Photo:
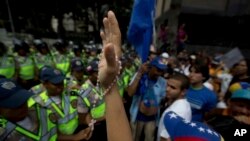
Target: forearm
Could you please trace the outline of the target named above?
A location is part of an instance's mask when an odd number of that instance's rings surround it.
[[[132,84],[129,85],[127,89],[128,94],[129,96],[133,96],[136,92],[138,86],[142,75],[141,73],[137,73],[137,74],[134,79],[132,83]]]
[[[119,94],[118,88],[116,84],[105,97],[106,107],[106,122],[107,126],[108,140],[111,141],[132,141],[132,136],[131,131],[127,117],[124,109],[121,96]]]

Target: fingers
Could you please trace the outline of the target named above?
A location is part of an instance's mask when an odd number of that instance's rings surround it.
[[[106,16],[103,20],[104,30],[100,32],[100,35],[102,39],[102,42],[104,46],[109,43],[112,43],[114,45],[115,49],[116,56],[120,57],[121,55],[121,33],[119,27],[118,22],[115,15],[112,11],[109,11],[107,17]]]
[[[108,14],[108,19],[110,27],[111,28],[113,29],[110,29],[111,35],[111,37],[113,41],[113,43],[115,47],[115,51],[117,56],[120,57],[121,55],[121,34],[118,22],[116,17],[114,13],[112,12],[114,11],[109,11]]]
[[[109,21],[107,17],[106,16],[103,20],[104,30],[105,40],[106,42],[110,42],[110,33],[111,35],[110,30],[111,32]]]
[[[107,44],[106,37],[104,31],[101,31],[100,34],[102,40],[102,44],[105,45]]]

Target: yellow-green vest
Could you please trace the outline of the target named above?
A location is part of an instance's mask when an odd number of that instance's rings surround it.
[[[57,52],[53,55],[56,66],[55,67],[63,72],[65,75],[69,72],[70,68],[70,59],[69,55],[64,55],[60,54]]]
[[[43,124],[41,124],[46,133],[46,137],[45,141],[56,141],[57,139],[57,131],[58,129],[56,121],[53,121],[49,119],[50,115],[56,114],[56,112],[50,108],[52,104],[48,101],[48,97],[46,93],[46,91],[43,92],[38,95],[35,95],[28,100],[28,107],[30,107],[34,104],[36,103],[41,107],[40,109],[43,113],[38,116],[43,117],[39,119],[43,120]]]
[[[57,114],[56,115],[60,118],[56,121],[56,124],[58,124],[58,129],[61,134],[69,135],[73,134],[78,125],[78,121],[77,102],[77,96],[71,96],[65,93],[62,94],[62,100],[61,104],[62,108],[58,107],[58,105],[53,102],[47,95],[47,93],[48,92],[44,91],[40,94],[41,100],[39,101],[43,101],[44,105],[50,109],[50,111],[54,111],[52,112]],[[75,105],[75,107],[72,106],[73,102]]]
[[[4,140],[11,132],[15,131],[19,133],[27,138],[31,139],[35,141],[56,141],[57,137],[57,130],[55,125],[48,125],[47,114],[47,109],[43,108],[41,108],[39,104],[35,104],[36,102],[31,98],[28,102],[29,107],[30,109],[33,105],[35,109],[36,107],[37,116],[38,114],[39,128],[37,134],[34,133],[25,129],[20,126],[9,121],[3,118],[0,118],[1,129],[2,128],[5,130],[3,134],[0,136],[0,140]]]
[[[15,73],[15,62],[13,57],[7,55],[3,55],[5,56],[0,57],[1,62],[0,63],[0,75],[2,75],[9,79],[9,78],[13,78],[13,77]]]
[[[54,60],[52,55],[48,53],[49,54],[43,55],[39,53],[35,55],[34,56],[34,60],[37,67],[39,69],[46,65],[47,66],[55,67],[55,65]]]
[[[16,59],[17,63],[18,61],[19,67],[19,77],[24,80],[26,80],[33,79],[35,75],[35,65],[32,57],[30,56],[25,57],[19,56],[17,56]]]
[[[73,134],[76,129],[78,125],[78,120],[77,103],[77,96],[72,96],[64,94],[63,95],[62,99],[63,117],[59,119],[58,124],[59,124],[59,128],[60,133],[67,135],[69,135]],[[73,104],[75,104],[75,108],[74,106]]]
[[[82,98],[84,102],[90,109],[90,111],[92,118],[97,119],[103,117],[105,113],[105,103],[103,98],[100,93],[101,92],[95,89],[97,88],[95,88],[91,85],[87,83],[86,83],[82,85],[82,88],[79,93],[78,93],[81,98]],[[95,97],[96,99],[96,103],[98,104],[95,104],[89,100],[94,98]]]
[[[39,94],[46,90],[44,86],[42,84],[38,84],[38,85],[32,87],[29,91],[30,91],[35,94]]]

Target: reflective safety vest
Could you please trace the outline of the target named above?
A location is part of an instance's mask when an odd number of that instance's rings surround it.
[[[64,55],[57,53],[53,56],[55,61],[56,67],[56,68],[62,71],[65,75],[69,72],[70,66],[70,59],[68,55]]]
[[[76,129],[78,125],[78,119],[77,102],[77,96],[75,96],[63,95],[62,103],[63,113],[64,114],[63,118],[60,118],[58,122],[59,125],[59,129],[60,133],[64,134],[69,135],[73,134]]]
[[[49,66],[54,67],[55,65],[54,61],[53,56],[49,54],[43,55],[39,53],[35,55],[34,58],[35,63],[38,68],[39,69],[46,65],[47,66]]]
[[[97,119],[103,117],[105,113],[105,103],[103,98],[100,93],[100,91],[96,90],[97,89],[93,86],[87,83],[86,83],[82,85],[82,88],[79,93],[76,93],[82,98],[84,102],[90,109],[90,111],[92,118]]]
[[[44,86],[42,84],[38,84],[38,85],[32,87],[32,88],[29,90],[35,94],[39,94],[46,90]]]
[[[20,56],[17,56],[16,59],[17,63],[18,61],[19,67],[19,77],[24,80],[26,80],[33,79],[35,75],[35,67],[34,62],[31,56],[24,57]]]
[[[78,125],[78,121],[77,102],[77,96],[70,96],[64,93],[62,95],[62,100],[61,107],[60,107],[56,104],[47,96],[47,92],[45,91],[35,97],[37,102],[40,101],[39,104],[40,102],[43,106],[48,108],[50,112],[49,114],[49,118],[51,122],[51,123],[56,124],[54,123],[58,124],[58,129],[60,133],[67,135],[73,134],[76,129]]]
[[[56,141],[57,137],[57,129],[55,125],[54,125],[51,127],[49,127],[48,121],[46,117],[47,117],[47,110],[43,108],[36,104],[35,106],[39,121],[39,128],[37,133],[32,132],[25,129],[20,126],[9,121],[3,118],[0,118],[0,122],[1,126],[0,128],[2,128],[3,132],[0,136],[0,139],[1,141],[6,139],[13,131],[15,131],[19,133],[25,137],[31,139],[35,141]]]
[[[2,75],[6,77],[7,78],[13,78],[13,77],[15,73],[15,65],[14,58],[10,56],[6,55],[5,55],[1,57],[0,58],[0,75]]]
[[[116,82],[118,83],[119,91],[120,95],[123,96],[125,90],[129,83],[129,81],[132,75],[131,76],[131,71],[129,69],[125,68],[123,72],[120,77],[120,79]]]

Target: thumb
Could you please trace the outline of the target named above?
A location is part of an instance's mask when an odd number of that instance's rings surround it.
[[[114,45],[110,43],[105,46],[107,47],[104,47],[104,54],[107,64],[107,66],[108,68],[112,68],[116,67],[116,58],[114,46]]]

